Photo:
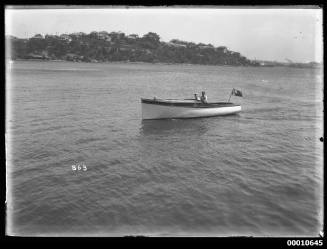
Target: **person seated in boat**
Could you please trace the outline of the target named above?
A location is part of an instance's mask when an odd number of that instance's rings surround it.
[[[201,101],[200,98],[196,92],[194,95],[196,101]]]
[[[207,97],[204,91],[202,91],[201,100],[202,103],[207,103]]]

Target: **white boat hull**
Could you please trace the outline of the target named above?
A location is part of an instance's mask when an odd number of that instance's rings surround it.
[[[142,119],[162,119],[185,118],[190,118],[205,117],[225,115],[235,114],[241,111],[241,105],[227,106],[218,107],[202,108],[198,108],[174,106],[159,105],[155,104],[142,103]]]

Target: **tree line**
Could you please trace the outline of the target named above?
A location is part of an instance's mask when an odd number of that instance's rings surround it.
[[[216,47],[210,44],[188,42],[176,39],[166,42],[160,41],[160,36],[154,32],[150,32],[140,37],[135,34],[127,35],[121,32],[113,32],[109,33],[105,31],[99,32],[94,31],[88,34],[81,32],[68,34],[54,35],[44,35],[38,34],[30,38],[24,39],[11,36],[6,37],[9,42],[11,59],[33,59],[56,60],[81,61],[88,62],[101,62],[118,61],[162,63],[185,63],[194,64],[219,65],[258,66],[257,62],[248,59],[237,52],[231,51],[224,46]]]

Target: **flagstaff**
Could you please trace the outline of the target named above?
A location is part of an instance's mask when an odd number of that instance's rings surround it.
[[[234,91],[234,87],[231,92],[229,97],[228,102],[230,102],[230,99]]]

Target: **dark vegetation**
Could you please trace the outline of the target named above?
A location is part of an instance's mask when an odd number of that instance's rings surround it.
[[[43,36],[38,34],[28,39],[22,39],[11,36],[7,37],[11,49],[10,54],[12,60],[19,59],[65,60],[70,61],[97,62],[127,61],[131,62],[170,63],[185,63],[194,64],[217,65],[256,66],[260,64],[250,60],[240,54],[240,53],[228,50],[225,46],[215,47],[210,44],[188,42],[174,39],[169,42],[162,42],[156,33],[150,32],[141,37],[135,34],[127,35],[121,32],[103,32],[93,32],[86,34],[81,32],[77,33],[56,35],[47,35]]]
[[[158,34],[150,32],[141,37],[135,34],[126,35],[121,32],[113,32],[109,33],[105,31],[99,32],[94,31],[88,34],[81,32],[69,34],[53,35],[44,35],[39,34],[27,39],[23,39],[12,36],[6,37],[10,50],[10,59],[14,60],[19,59],[58,60],[93,62],[112,62],[117,61],[138,62],[161,63],[184,63],[193,64],[216,65],[249,66],[259,66],[263,67],[284,66],[302,68],[321,68],[323,64],[314,62],[302,63],[297,63],[287,60],[289,62],[263,61],[249,60],[238,52],[231,51],[227,47],[223,46],[215,47],[211,44],[195,43],[174,39],[169,42],[161,42]]]

